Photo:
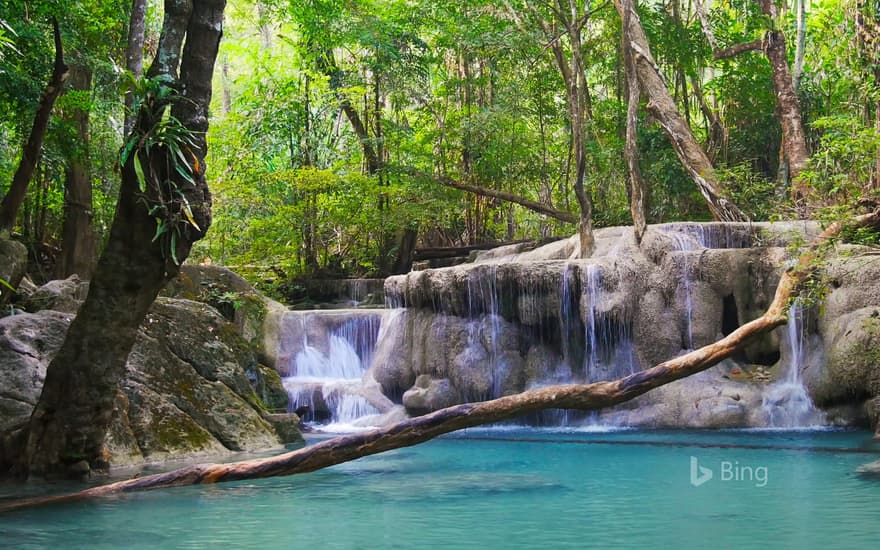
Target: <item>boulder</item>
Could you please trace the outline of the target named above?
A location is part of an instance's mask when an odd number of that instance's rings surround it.
[[[287,311],[286,307],[258,292],[242,277],[225,267],[212,265],[190,265],[186,264],[181,267],[180,273],[166,287],[163,292],[164,296],[187,299],[207,303],[216,309],[228,320],[233,323],[240,334],[256,351],[262,363],[272,366],[276,364],[276,353],[281,319]]]
[[[227,454],[233,451],[263,449],[280,445],[279,433],[287,443],[296,439],[291,421],[271,417],[248,378],[247,369],[259,368],[256,355],[235,329],[210,306],[187,300],[159,298],[148,313],[128,360],[105,445],[110,463],[114,466],[192,457]],[[0,465],[8,465],[17,431],[26,424],[39,395],[47,366],[61,344],[73,315],[51,310],[0,318],[0,387],[4,388],[0,401],[0,431],[3,435],[5,456],[0,456]]]
[[[880,304],[874,306],[862,307],[833,319],[826,318],[823,324],[823,337],[826,361],[821,377],[811,384],[811,392],[815,400],[821,404],[829,404],[866,399],[880,396]]]
[[[34,290],[21,304],[24,310],[33,313],[45,310],[50,310],[75,314],[85,300],[88,293],[89,282],[81,280],[78,275],[74,274],[67,279],[50,281]]]
[[[26,273],[28,256],[27,248],[22,244],[4,237],[0,235],[0,279],[13,288],[17,288],[20,282]],[[6,285],[0,283],[0,306],[8,303],[13,293]]]
[[[420,375],[416,380],[414,386],[403,394],[403,404],[409,414],[419,415],[428,413],[459,403],[458,393],[448,379],[434,379],[428,375]]]

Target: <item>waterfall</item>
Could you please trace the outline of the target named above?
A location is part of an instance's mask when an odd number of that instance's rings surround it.
[[[816,409],[804,386],[801,374],[806,362],[806,353],[807,329],[805,319],[805,312],[801,304],[796,301],[789,309],[787,329],[787,339],[789,356],[784,367],[784,373],[776,382],[767,387],[762,402],[762,408],[766,416],[768,427],[787,428],[803,427],[823,423],[824,415]]]
[[[602,281],[599,266],[595,264],[588,264],[586,271],[586,292],[588,303],[586,330],[585,340],[588,347],[587,359],[585,363],[585,381],[590,382],[595,382],[599,363],[599,349],[597,321],[597,310],[602,297],[602,291],[601,287]]]
[[[690,253],[704,247],[705,238],[705,234],[701,229],[696,235],[700,238],[696,238],[688,232],[686,232],[676,230],[665,233],[671,238],[676,250],[682,253],[682,281],[685,301],[687,344],[687,349],[694,349],[693,326],[693,314],[694,310],[693,306],[692,285],[690,270]]]
[[[493,399],[501,396],[504,365],[500,359],[499,346],[502,330],[502,318],[500,312],[500,299],[497,281],[497,264],[489,263],[482,269],[469,273],[467,281],[467,312],[471,320],[468,324],[468,337],[470,346],[480,346],[485,341],[488,355],[487,364],[491,381],[488,394],[471,396],[477,400]],[[488,328],[479,319],[484,316],[488,321]],[[481,334],[485,336],[484,340],[480,338]]]
[[[308,421],[328,422],[332,424],[349,424],[362,417],[380,413],[362,394],[363,379],[372,359],[380,330],[382,315],[337,311],[325,313],[317,311],[291,313],[286,330],[294,335],[284,341],[286,353],[290,358],[286,377],[282,380],[290,398],[290,410],[307,407],[304,417]]]

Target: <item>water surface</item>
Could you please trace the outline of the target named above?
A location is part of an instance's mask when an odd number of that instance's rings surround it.
[[[880,446],[863,431],[624,431],[610,432],[548,431],[511,429],[474,430],[305,475],[216,485],[153,491],[85,502],[25,510],[0,515],[3,548],[435,548],[587,547],[692,548],[711,546],[721,548],[875,548],[880,517],[880,481],[854,473],[859,465],[880,459]],[[696,487],[690,482],[692,456],[699,466],[713,471],[713,478]]]

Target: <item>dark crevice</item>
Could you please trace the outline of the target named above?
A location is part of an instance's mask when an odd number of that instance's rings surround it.
[[[733,294],[729,294],[723,298],[722,313],[722,332],[725,337],[740,327],[738,309],[735,298]],[[747,360],[745,350],[741,349],[733,353],[732,358],[737,361],[746,362]]]

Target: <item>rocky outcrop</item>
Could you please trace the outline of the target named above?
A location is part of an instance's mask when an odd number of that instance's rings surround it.
[[[281,444],[280,433],[286,443],[296,439],[298,419],[293,415],[271,415],[249,379],[248,372],[265,372],[251,346],[237,333],[236,329],[208,305],[188,300],[159,298],[149,312],[127,363],[127,373],[120,387],[112,426],[105,442],[111,465],[116,466],[275,447]],[[9,463],[17,432],[25,425],[38,398],[48,363],[61,344],[73,316],[69,313],[46,310],[0,318],[0,431],[3,435],[5,456],[0,456],[0,463]]]
[[[13,293],[12,289],[16,289],[26,272],[28,256],[27,248],[19,242],[0,236],[0,279],[10,286],[0,283],[0,305],[7,304]]]
[[[286,307],[256,291],[245,279],[224,266],[204,265],[183,265],[180,274],[167,285],[163,292],[165,296],[192,300],[207,303],[216,309],[228,320],[234,324],[239,333],[257,352],[262,363],[273,366],[276,362],[276,353],[281,320],[287,312]]]
[[[387,395],[394,396],[413,414],[435,409],[442,405],[508,394],[551,383],[612,379],[664,361],[690,348],[711,343],[762,313],[772,299],[780,274],[790,257],[789,247],[813,238],[820,229],[814,222],[767,224],[669,224],[650,227],[639,247],[633,241],[631,227],[596,230],[596,252],[588,259],[570,259],[578,248],[576,237],[529,250],[515,245],[476,254],[473,262],[449,268],[418,271],[386,280],[388,302],[407,309],[388,320],[382,331],[397,331],[401,336],[381,340],[370,371]],[[806,317],[798,376],[804,380],[814,400],[829,410],[829,421],[849,423],[869,416],[876,425],[880,412],[880,373],[876,353],[880,339],[880,263],[859,255],[857,250],[845,246],[827,268],[828,292],[822,307],[813,306]],[[769,425],[775,407],[790,396],[779,395],[778,379],[793,357],[784,326],[719,366],[697,376],[663,387],[622,408],[603,412],[600,418],[625,425],[668,427],[725,427]]]
[[[819,405],[830,407],[853,402],[860,406],[859,413],[867,418],[880,434],[880,262],[870,249],[849,246],[841,248],[839,256],[829,262],[825,270],[825,288],[827,292],[823,304],[823,315],[818,319],[816,330],[820,338],[810,351],[811,356],[824,363],[824,368],[814,370],[814,374],[806,380],[811,393]]]
[[[434,379],[427,375],[420,375],[416,380],[413,387],[403,394],[403,403],[408,413],[415,415],[420,415],[457,404],[459,398],[455,389],[448,379]]]
[[[68,278],[61,280],[53,280],[33,290],[20,304],[23,310],[34,313],[45,310],[50,310],[67,313],[76,313],[88,294],[89,282],[81,280],[78,275],[74,274]]]

